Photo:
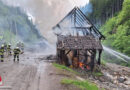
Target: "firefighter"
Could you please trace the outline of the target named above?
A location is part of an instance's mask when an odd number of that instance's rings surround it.
[[[2,45],[0,49],[1,62],[4,62],[4,45]]]
[[[19,60],[19,55],[21,51],[20,51],[19,47],[17,47],[13,50],[14,54],[14,62],[15,62],[16,57],[18,62]]]
[[[11,45],[10,43],[7,47],[8,55],[12,55],[11,50]]]

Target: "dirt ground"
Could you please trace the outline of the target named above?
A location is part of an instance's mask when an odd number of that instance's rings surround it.
[[[64,78],[69,78],[81,80],[79,79],[88,80],[88,79],[97,84],[99,87],[104,88],[107,90],[129,90],[130,88],[130,68],[125,67],[113,64],[108,64],[104,67],[100,67],[102,72],[104,75],[105,76],[97,77],[93,77],[93,76],[86,73],[85,72],[85,76],[81,74],[80,78],[79,76],[78,78],[77,75],[67,72],[63,70],[60,70],[56,68],[52,65],[53,64],[47,61],[49,60],[43,60],[45,59],[43,54],[31,53],[26,53],[22,55],[20,55],[20,62],[13,62],[13,56],[7,58],[6,57],[4,63],[0,62],[0,76],[2,77],[3,85],[4,86],[0,86],[0,90],[81,90],[75,86],[71,85],[65,85],[61,84],[61,80]],[[126,79],[122,79],[122,77],[124,78]],[[118,81],[119,79],[120,81],[120,82]]]
[[[39,61],[39,57],[43,55],[39,54],[33,54],[27,53],[20,56],[20,61],[19,63],[17,62],[14,63],[13,61],[13,57],[10,57],[6,58],[5,62],[3,63],[0,62],[0,75],[2,76],[3,86],[0,86],[0,90],[67,90],[69,89],[60,84],[61,79],[65,77],[66,76],[56,74],[57,70],[58,69],[54,68],[52,64],[47,62],[41,61]]]

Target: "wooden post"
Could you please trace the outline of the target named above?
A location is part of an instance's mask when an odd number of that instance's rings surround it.
[[[95,63],[94,65],[94,61],[96,56],[96,50],[91,50],[93,51],[91,57],[91,71],[93,71],[94,67]]]
[[[102,50],[99,50],[99,52],[98,63],[100,66],[101,62],[101,58]]]
[[[79,67],[79,50],[77,50],[77,54],[78,60],[78,69]]]

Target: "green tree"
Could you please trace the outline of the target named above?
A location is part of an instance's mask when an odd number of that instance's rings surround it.
[[[106,24],[102,26],[101,29],[102,32],[106,37],[107,38],[105,42],[104,40],[104,44],[106,44],[106,45],[116,49],[121,52],[126,54],[130,56],[130,12],[129,14],[130,10],[130,0],[125,0],[123,4],[123,8],[120,13],[116,16],[112,18],[111,18],[105,23]]]

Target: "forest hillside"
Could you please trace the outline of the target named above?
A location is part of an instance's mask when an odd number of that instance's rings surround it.
[[[86,12],[86,14],[90,19],[104,35],[106,38],[107,39],[103,41],[104,45],[105,45],[116,50],[129,56],[130,56],[130,12],[130,0],[90,0],[90,4],[88,5],[91,5],[92,12]]]
[[[22,10],[18,7],[14,7],[5,5],[1,0],[0,3],[0,43],[4,43],[5,42],[10,43],[14,45],[18,42],[20,41],[26,43],[26,44],[30,44],[43,40],[44,42],[45,38],[42,36],[41,36],[38,30],[34,24],[33,25],[32,19],[28,19],[30,18],[26,13],[26,12]]]

